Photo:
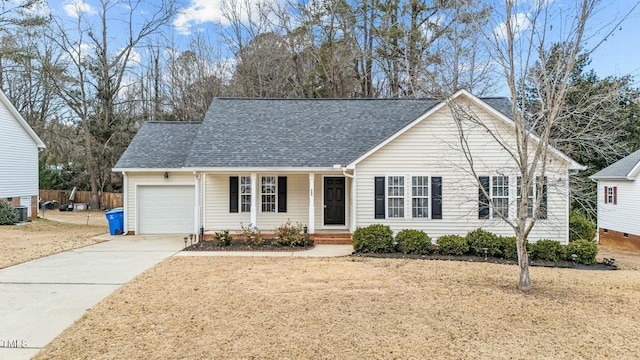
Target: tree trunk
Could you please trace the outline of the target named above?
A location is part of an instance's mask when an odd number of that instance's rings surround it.
[[[521,238],[523,236],[518,236],[517,240],[518,262],[520,271],[519,280],[519,289],[523,291],[527,291],[531,290],[531,283],[529,271],[529,263],[528,254],[526,248],[526,240]]]

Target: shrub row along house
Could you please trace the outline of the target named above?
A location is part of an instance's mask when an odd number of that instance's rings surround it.
[[[618,245],[631,248],[640,249],[640,224],[638,220],[638,204],[640,204],[640,181],[637,181],[640,175],[640,149],[589,177],[598,183],[597,191],[598,225],[598,235],[600,243]]]
[[[195,233],[226,230],[237,231],[250,224],[267,233],[288,220],[304,224],[316,242],[348,241],[355,228],[378,223],[390,226],[394,232],[409,228],[424,230],[434,239],[446,234],[464,234],[479,227],[501,235],[513,235],[512,230],[493,212],[498,211],[515,218],[517,209],[517,168],[512,158],[483,128],[468,126],[466,144],[475,155],[475,176],[471,173],[460,143],[458,128],[447,102],[434,100],[334,99],[248,99],[214,98],[203,122],[149,122],[144,124],[113,170],[124,174],[125,230],[128,234]],[[549,237],[568,244],[569,172],[585,168],[557,150],[549,148],[545,187],[533,191],[532,200],[540,196],[544,212],[529,237],[532,241]],[[477,98],[464,90],[449,98],[476,115],[505,141],[515,143],[514,124],[510,118],[511,102],[504,98]],[[484,186],[496,207],[484,206],[478,183]]]
[[[39,181],[38,166],[38,151],[45,149],[45,145],[0,89],[0,200],[5,200],[15,207],[21,206],[27,209],[27,218],[35,218],[37,213]]]

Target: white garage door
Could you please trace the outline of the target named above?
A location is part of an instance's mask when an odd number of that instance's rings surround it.
[[[194,223],[195,193],[194,186],[139,186],[137,199],[138,201],[138,234],[189,234],[194,232]]]

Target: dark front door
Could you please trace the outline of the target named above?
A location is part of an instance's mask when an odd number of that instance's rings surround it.
[[[324,177],[324,225],[345,225],[345,177]]]

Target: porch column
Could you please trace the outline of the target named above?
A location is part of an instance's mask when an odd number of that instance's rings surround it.
[[[315,173],[309,173],[309,206],[308,215],[309,213],[308,233],[313,234],[315,231],[315,226],[314,222],[315,218],[314,186],[315,180]]]
[[[199,238],[200,216],[201,198],[200,193],[201,195],[200,177],[197,172],[194,172],[195,184],[195,204],[194,215],[195,219],[194,224],[195,229],[194,230],[195,240],[197,243],[200,239]]]
[[[251,194],[250,217],[250,222],[253,227],[257,227],[257,174],[255,173],[251,173],[250,177],[251,181]]]
[[[349,229],[351,233],[355,232],[357,223],[356,218],[357,208],[356,183],[356,171],[354,168],[353,173],[353,177],[351,177],[351,195],[350,208],[351,212]]]

